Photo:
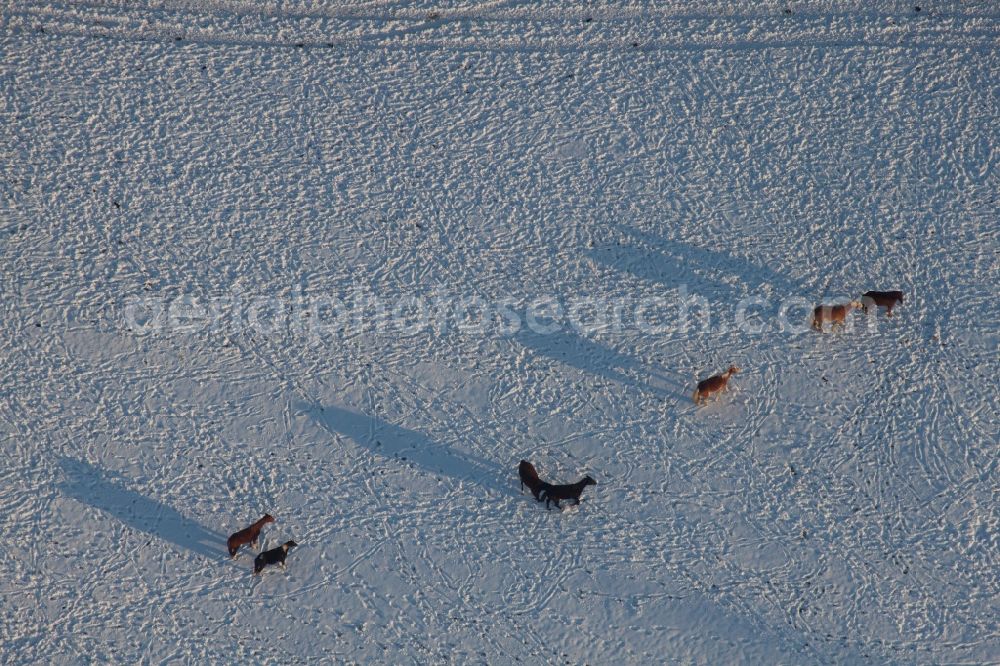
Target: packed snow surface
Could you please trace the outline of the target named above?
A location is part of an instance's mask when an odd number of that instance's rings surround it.
[[[998,393],[1000,10],[988,2],[685,3],[437,2],[21,0],[0,7],[0,517],[5,562],[0,583],[0,663],[296,663],[310,661],[402,663],[1000,663],[1000,399]],[[905,292],[893,314],[855,311],[842,331],[816,333],[806,322],[814,304],[848,302],[870,289]],[[525,457],[552,483],[594,476],[579,505],[548,511],[520,488],[515,467]],[[287,564],[252,576],[252,547],[229,559],[224,540],[268,511],[278,519],[261,533],[264,549],[295,539]],[[706,407],[691,402],[695,383],[734,364],[742,369]]]

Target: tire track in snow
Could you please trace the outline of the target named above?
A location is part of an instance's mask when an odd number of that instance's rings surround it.
[[[748,32],[741,23],[724,16],[667,15],[669,31],[649,29],[663,19],[652,19],[646,11],[635,15],[617,13],[592,24],[599,37],[565,37],[579,32],[580,14],[573,12],[550,14],[520,11],[492,22],[489,12],[461,10],[454,20],[449,20],[450,10],[409,15],[397,10],[390,14],[360,15],[355,11],[304,17],[289,13],[268,16],[264,11],[255,16],[282,21],[285,34],[293,31],[295,36],[277,41],[263,24],[256,34],[246,32],[246,20],[250,15],[226,17],[235,26],[219,28],[220,13],[195,11],[188,7],[131,8],[127,11],[102,5],[88,5],[82,11],[56,3],[33,3],[5,13],[8,26],[23,32],[43,30],[48,34],[114,38],[132,41],[171,41],[178,38],[197,43],[263,48],[353,46],[463,50],[558,51],[607,50],[637,43],[643,52],[658,50],[694,51],[728,49],[849,48],[853,47],[923,49],[995,48],[1000,38],[994,31],[981,29],[977,17],[951,16],[948,31],[924,20],[912,23],[906,32],[879,26],[868,17],[841,15],[833,25],[826,16],[790,22],[780,17],[755,16],[756,28]],[[488,38],[464,36],[458,29],[466,20],[477,20],[480,25],[491,25],[494,34]],[[720,34],[715,24],[729,22],[732,28]],[[217,23],[210,29],[197,28],[211,18]],[[684,32],[701,38],[680,37]],[[318,31],[316,21],[325,24]],[[644,37],[635,43],[636,34]]]

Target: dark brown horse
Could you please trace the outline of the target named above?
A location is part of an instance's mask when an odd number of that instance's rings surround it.
[[[887,316],[891,317],[893,307],[898,303],[903,302],[904,298],[903,291],[869,291],[864,294],[861,300],[863,305],[863,311],[867,313],[869,307],[873,305],[877,307],[886,307],[887,311]]]
[[[550,502],[555,504],[556,508],[561,509],[560,500],[572,500],[576,506],[580,504],[580,497],[584,488],[589,485],[596,485],[596,481],[589,476],[586,476],[578,482],[572,484],[554,485],[543,482],[540,493],[546,504],[548,510]]]
[[[536,500],[540,500],[539,491],[544,484],[540,479],[533,465],[529,462],[525,460],[521,460],[519,464],[518,471],[521,482],[521,491],[527,486],[534,496]]]
[[[287,554],[289,549],[298,545],[295,541],[290,540],[278,547],[262,552],[255,557],[254,568],[254,574],[257,575],[267,566],[275,564],[280,564],[285,568]]]

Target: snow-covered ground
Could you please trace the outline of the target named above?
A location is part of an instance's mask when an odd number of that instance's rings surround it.
[[[998,391],[1000,12],[989,3],[895,2],[676,4],[525,2],[243,2],[232,0],[19,1],[0,7],[0,521],[5,563],[0,585],[0,663],[308,662],[459,663],[1000,663],[1000,395]],[[809,306],[897,287],[907,294],[893,319],[855,314],[850,330],[820,335],[803,325]],[[224,537],[267,512],[278,518],[263,531],[267,548],[295,538],[287,569],[251,576],[252,550],[228,559]],[[520,492],[515,466],[526,457],[552,482],[594,476],[580,506],[552,512]],[[699,409],[690,400],[696,381],[733,364],[743,367],[721,399]]]

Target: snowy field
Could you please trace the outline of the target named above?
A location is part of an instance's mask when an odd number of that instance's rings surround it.
[[[1000,287],[1000,9],[988,2],[715,3],[403,2],[184,0],[20,0],[0,6],[0,524],[5,558],[0,587],[0,663],[700,663],[1000,663],[1000,327],[996,311]],[[821,334],[807,328],[811,306],[854,299],[868,289],[902,289],[907,297],[891,317],[854,313],[846,330]],[[278,518],[262,532],[267,548],[295,539],[287,565],[253,577],[251,548],[229,560],[224,539],[268,511]],[[554,483],[594,476],[580,506],[548,511],[519,488],[515,466],[525,457]],[[694,384],[734,363],[742,368],[718,400],[695,407]]]

